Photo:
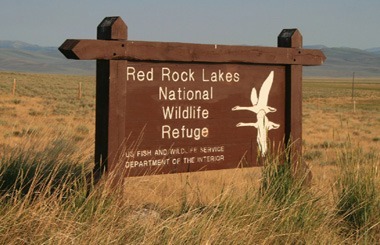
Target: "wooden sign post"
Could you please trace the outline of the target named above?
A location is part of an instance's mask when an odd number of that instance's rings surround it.
[[[321,65],[325,59],[322,51],[302,49],[302,37],[297,29],[283,29],[278,38],[278,47],[231,46],[159,42],[131,41],[127,40],[127,27],[120,17],[106,17],[98,27],[97,40],[66,40],[59,49],[69,59],[96,60],[96,120],[95,173],[115,173],[119,176],[138,176],[148,174],[159,174],[258,166],[267,155],[284,149],[284,142],[292,146],[294,165],[300,159],[302,136],[302,65]]]

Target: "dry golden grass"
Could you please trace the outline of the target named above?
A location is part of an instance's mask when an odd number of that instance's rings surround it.
[[[95,102],[94,81],[94,77],[67,76],[61,75],[9,73],[3,71],[0,75],[0,146],[7,148],[19,147],[21,145],[28,148],[29,145],[36,146],[36,140],[42,149],[56,140],[62,139],[63,134],[65,140],[72,141],[76,146],[85,145],[86,150],[80,154],[87,153],[89,158],[93,154]],[[84,93],[81,100],[78,99],[78,85],[80,81],[84,89]],[[16,78],[16,93],[12,95],[13,82]],[[46,139],[42,141],[39,139]]]
[[[372,242],[377,238],[374,231],[379,231],[379,223],[369,221],[370,227],[360,228],[357,233],[351,231],[343,216],[336,216],[337,194],[337,184],[342,171],[342,158],[354,152],[350,158],[365,165],[379,166],[380,116],[380,80],[358,80],[355,86],[355,113],[351,96],[351,79],[337,79],[333,80],[309,79],[304,82],[303,127],[303,147],[305,160],[310,166],[313,174],[312,187],[299,193],[297,187],[291,184],[290,192],[285,191],[286,203],[278,203],[272,194],[259,194],[263,176],[261,168],[227,170],[182,174],[127,178],[121,190],[110,190],[103,182],[86,197],[86,188],[64,194],[58,191],[46,196],[40,195],[38,200],[16,195],[2,196],[0,200],[3,206],[0,210],[0,240],[7,244],[33,243],[38,244],[67,244],[74,243],[97,244],[163,244],[204,244],[307,243],[314,244],[359,243]],[[56,162],[66,162],[72,159],[91,167],[94,149],[94,94],[95,86],[93,77],[12,73],[2,72],[0,76],[0,144],[3,155],[10,154],[19,148],[31,155],[37,152],[50,152],[53,145],[60,153]],[[78,100],[78,82],[82,82],[83,96]],[[13,78],[17,81],[16,94],[12,95]],[[380,177],[376,172],[377,193],[379,193]],[[363,234],[361,228],[369,232]],[[71,184],[65,183],[63,189]],[[380,207],[374,207],[378,212]]]

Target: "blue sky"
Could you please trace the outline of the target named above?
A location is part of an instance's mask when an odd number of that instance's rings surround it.
[[[344,47],[363,48],[380,47],[380,0],[269,0],[193,0],[189,1],[181,0],[111,0],[107,1],[93,0],[1,0],[0,7],[0,40],[17,40],[44,46],[59,46],[65,39],[74,38],[96,39],[96,27],[105,16],[121,16],[128,26],[129,39],[134,40],[228,44],[237,45],[242,44],[251,45],[276,46],[277,35],[285,28],[298,28],[303,35],[304,45],[322,44],[331,47]]]

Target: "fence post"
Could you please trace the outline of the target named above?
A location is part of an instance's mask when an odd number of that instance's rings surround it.
[[[83,83],[79,82],[78,87],[78,99],[81,100],[82,96],[82,84]]]
[[[16,79],[14,79],[13,84],[12,90],[12,94],[14,97],[16,90]]]
[[[354,92],[355,86],[354,88],[355,80],[355,72],[353,72],[352,79],[352,94],[353,110],[355,114],[356,110],[356,101],[354,99]]]

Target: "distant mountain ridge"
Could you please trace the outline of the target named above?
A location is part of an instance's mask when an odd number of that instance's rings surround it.
[[[95,70],[95,62],[91,61],[84,61],[68,60],[59,52],[57,47],[44,47],[19,41],[0,41],[0,71],[14,71],[21,72],[44,73],[57,73],[70,74],[89,75],[93,75]]]
[[[59,73],[68,74],[95,75],[95,61],[86,61],[68,60],[59,52],[57,47],[44,47],[19,41],[0,41],[0,71],[10,71],[40,73]],[[318,49],[322,50],[327,58],[326,62],[321,66],[310,67],[304,66],[304,76],[323,77],[351,77],[353,72],[359,77],[380,77],[380,47],[376,47],[364,50],[344,47],[336,48],[332,48],[321,45],[311,45],[303,47],[309,49]]]
[[[343,47],[339,47],[330,48],[325,46],[319,45],[314,46],[305,46],[305,48],[321,49],[327,58],[325,62],[322,66],[308,67],[304,67],[304,72],[305,76],[326,77],[351,77],[354,71],[357,76],[364,77],[380,77],[380,48],[373,48],[364,50],[353,48]]]
[[[380,47],[376,47],[374,48],[367,49],[365,50],[372,53],[379,54],[380,56]]]
[[[51,50],[56,49],[56,47],[42,47],[38,45],[26,43],[27,42],[18,41],[0,40],[0,48],[12,49],[16,49],[32,51],[36,51],[45,50],[45,51],[50,49]]]

